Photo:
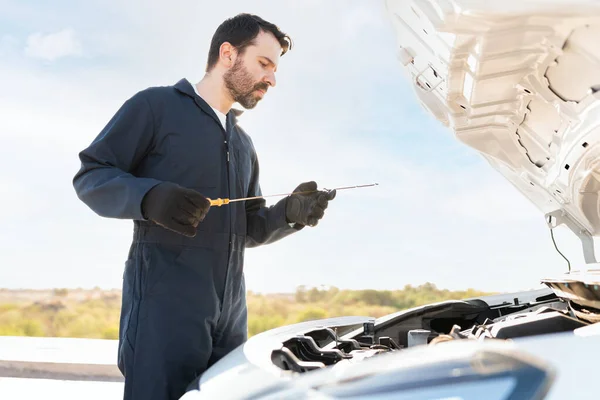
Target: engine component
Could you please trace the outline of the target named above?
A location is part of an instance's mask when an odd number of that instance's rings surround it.
[[[291,350],[298,358],[302,360],[322,362],[327,365],[331,365],[343,359],[352,357],[351,355],[343,353],[343,352],[337,349],[323,349],[316,344],[316,343],[313,337],[301,335],[293,338],[285,342],[284,346]]]
[[[386,347],[390,349],[398,350],[402,348],[390,337],[384,336],[383,337],[379,337],[379,345],[385,346]]]
[[[446,334],[442,334],[432,339],[429,345],[433,345],[441,343],[450,341],[455,340],[451,335]]]
[[[286,347],[282,347],[282,348],[274,350],[271,355],[271,360],[273,364],[284,370],[288,370],[296,372],[304,372],[325,367],[325,364],[321,362],[301,361]]]
[[[571,317],[559,311],[554,311],[540,310],[540,313],[524,314],[518,318],[508,319],[487,325],[482,324],[474,327],[471,332],[474,338],[479,339],[493,338],[502,339],[506,339],[536,335],[554,333],[572,331],[577,328],[587,325],[586,323]]]
[[[414,329],[409,331],[407,335],[407,339],[408,347],[411,347],[421,345],[425,345],[428,343],[428,339],[432,331],[421,329]]]
[[[448,334],[441,334],[433,338],[428,344],[433,345],[440,343],[455,340],[468,339],[469,337],[461,332],[461,327],[457,325],[454,325]],[[491,320],[487,319],[486,318],[486,322]]]
[[[571,311],[575,314],[576,317],[585,321],[592,323],[592,324],[600,322],[600,310],[595,309],[590,307],[583,307],[571,301],[569,305]]]
[[[337,334],[333,329],[327,327],[317,331],[313,331],[310,336],[314,337],[318,334],[322,332],[334,341],[336,348],[344,352],[349,353],[353,350],[361,350],[362,348],[357,340],[351,339],[340,339]]]
[[[363,333],[361,336],[357,337],[357,341],[361,343],[363,345],[369,346],[375,344],[375,331],[374,324],[373,320],[368,322],[363,323]]]

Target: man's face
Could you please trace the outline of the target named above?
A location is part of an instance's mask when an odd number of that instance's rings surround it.
[[[255,39],[255,44],[247,47],[242,55],[238,54],[232,67],[226,71],[223,77],[226,86],[234,100],[247,109],[252,109],[264,96],[270,86],[275,86],[276,82],[275,78],[275,74],[281,51],[281,46],[272,34],[261,31]]]

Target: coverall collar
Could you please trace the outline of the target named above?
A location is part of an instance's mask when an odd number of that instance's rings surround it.
[[[178,91],[189,96],[194,99],[197,105],[205,112],[213,117],[217,123],[221,124],[211,107],[204,99],[196,94],[192,85],[186,78],[181,78],[174,86]],[[227,117],[231,119],[231,124],[234,125],[237,123],[237,118],[243,114],[242,110],[231,108],[227,116]]]

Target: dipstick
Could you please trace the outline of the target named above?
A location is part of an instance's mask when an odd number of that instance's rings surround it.
[[[225,198],[210,199],[211,206],[215,206],[219,207],[233,202],[237,202],[256,199],[261,199],[271,197],[290,196],[288,195],[303,193],[312,193],[320,191],[318,189],[313,191],[305,191],[292,193],[276,194],[261,196],[250,197],[233,199]],[[342,187],[331,189],[322,189],[328,192],[335,190],[343,190],[376,186],[379,184],[377,182],[372,184],[362,185]]]

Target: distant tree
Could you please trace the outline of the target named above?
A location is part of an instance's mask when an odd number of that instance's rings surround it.
[[[20,324],[24,336],[38,336],[36,337],[44,336],[44,330],[40,321],[34,320],[23,320]]]
[[[55,296],[60,297],[64,297],[68,296],[69,291],[65,288],[57,288],[53,290],[54,297]]]
[[[299,303],[305,303],[307,299],[306,298],[306,287],[303,285],[301,285],[297,287],[295,294],[295,301]]]
[[[308,292],[308,296],[307,300],[310,302],[317,302],[321,300],[323,296],[322,297],[322,293],[318,288],[312,287]]]
[[[102,331],[102,335],[101,335],[103,339],[111,339],[113,340],[118,339],[119,333],[119,329],[118,325],[115,325],[107,327]]]
[[[322,308],[316,307],[309,307],[300,312],[296,319],[297,322],[300,322],[320,319],[327,318],[327,311]]]

